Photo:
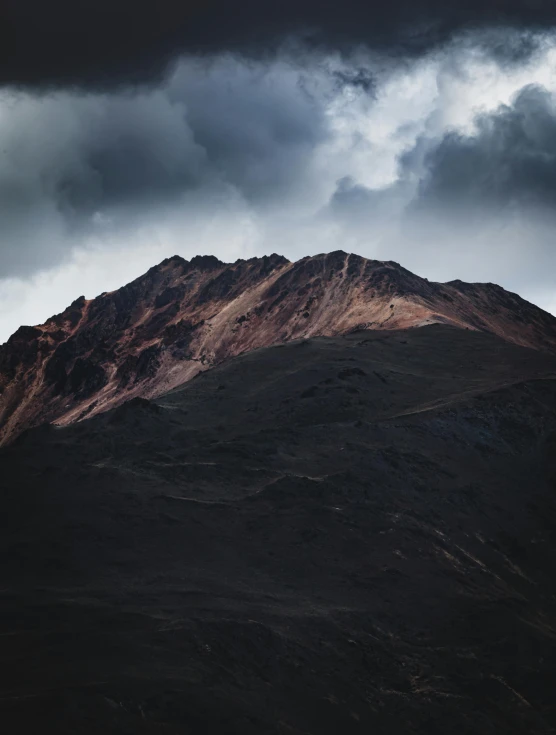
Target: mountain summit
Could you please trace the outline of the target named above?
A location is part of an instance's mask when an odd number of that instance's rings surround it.
[[[456,281],[443,284],[426,281],[391,261],[381,262],[338,251],[290,262],[277,254],[225,264],[213,256],[196,256],[190,262],[178,256],[168,258],[128,285],[89,301],[80,296],[65,311],[37,327],[21,327],[0,349],[0,443],[6,443],[26,429],[46,421],[66,425],[97,414],[135,397],[153,398],[187,381],[200,372],[246,351],[308,337],[341,335],[357,330],[388,330],[442,323],[466,329],[490,332],[518,345],[545,351],[556,352],[556,318],[495,284],[472,284]]]

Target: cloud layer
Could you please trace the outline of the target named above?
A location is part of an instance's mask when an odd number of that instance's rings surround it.
[[[283,0],[279,3],[263,3],[258,0],[240,0],[233,3],[228,0],[159,0],[155,3],[143,0],[61,0],[5,0],[0,11],[0,84],[42,86],[57,85],[106,86],[151,81],[159,76],[167,65],[179,54],[206,54],[238,51],[261,57],[293,35],[322,48],[352,50],[354,46],[361,45],[394,53],[421,54],[461,33],[502,27],[534,31],[551,30],[556,20],[556,7],[551,0],[472,0],[449,2],[442,0],[391,0],[387,4],[376,0],[345,0],[340,4],[326,0]],[[511,42],[487,38],[493,50],[507,58],[520,58],[530,53],[535,38],[522,33]]]

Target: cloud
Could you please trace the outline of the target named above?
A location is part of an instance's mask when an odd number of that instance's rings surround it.
[[[209,164],[227,182],[239,188],[246,199],[259,201],[290,191],[306,178],[304,174],[316,147],[326,140],[329,134],[325,111],[327,94],[332,91],[335,80],[332,72],[319,65],[319,59],[311,60],[307,66],[295,66],[285,61],[275,61],[271,64],[250,63],[226,56],[212,62],[200,61],[184,63],[176,69],[166,91],[171,101],[182,100],[187,107],[187,118],[195,139],[206,152]]]
[[[264,207],[266,202],[294,198],[307,185],[315,149],[330,135],[323,100],[314,95],[315,80],[304,80],[304,72],[280,61],[268,66],[226,57],[209,62],[205,60],[184,62],[159,87],[130,93],[56,93],[38,97],[24,93],[0,95],[0,216],[1,226],[0,271],[3,276],[20,276],[55,265],[88,240],[106,237],[128,239],[131,231],[154,219],[175,218],[174,210],[191,211],[191,219],[222,206],[223,198],[238,205]],[[318,82],[332,89],[337,81],[329,72],[316,70]]]
[[[442,277],[476,278],[479,272],[487,280],[502,280],[518,289],[535,287],[547,289],[552,283],[556,257],[553,235],[556,225],[556,101],[553,93],[538,85],[528,85],[517,92],[511,102],[475,116],[470,131],[447,130],[441,135],[419,134],[414,145],[398,157],[398,176],[390,185],[380,188],[366,187],[349,177],[339,180],[325,216],[338,220],[352,233],[379,232],[377,248],[381,258],[387,256],[386,250],[395,248],[407,266],[425,267]]]
[[[520,90],[511,105],[504,105],[494,112],[480,115],[475,119],[475,130],[472,135],[464,135],[456,131],[448,132],[426,152],[424,159],[425,172],[420,181],[417,196],[417,206],[433,206],[465,211],[471,206],[478,211],[518,207],[553,207],[556,202],[556,107],[553,95],[538,85],[529,85]],[[411,169],[409,156],[405,164]]]
[[[341,4],[319,0],[283,0],[279,3],[262,3],[258,0],[239,0],[234,3],[223,0],[159,0],[155,5],[145,0],[61,0],[4,0],[0,18],[0,85],[43,87],[76,85],[95,88],[151,82],[160,78],[170,62],[181,54],[217,54],[236,50],[260,58],[267,57],[289,37],[301,38],[317,47],[344,51],[360,45],[398,55],[422,54],[464,32],[504,28],[534,31],[550,30],[556,22],[556,8],[552,0],[472,0],[448,3],[444,0],[391,0],[387,4],[373,0],[345,0]],[[510,33],[502,40],[502,35],[484,36],[484,40],[504,62],[523,58],[533,51],[538,35]]]

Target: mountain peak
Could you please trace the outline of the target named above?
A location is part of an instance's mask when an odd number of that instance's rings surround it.
[[[212,255],[198,255],[188,261],[178,255],[167,258],[130,284],[89,301],[82,296],[40,327],[21,327],[0,349],[0,441],[6,442],[26,428],[48,420],[67,425],[137,397],[151,398],[182,384],[200,372],[244,352],[274,344],[318,336],[334,336],[362,329],[379,330],[402,329],[437,323],[490,332],[517,344],[547,351],[556,351],[556,318],[494,284],[432,283],[406,270],[398,262],[371,260],[339,250],[306,257],[294,263],[275,253],[227,264]]]
[[[190,266],[196,268],[209,270],[219,268],[224,266],[225,264],[213,255],[197,255],[199,256],[194,256],[190,262]]]

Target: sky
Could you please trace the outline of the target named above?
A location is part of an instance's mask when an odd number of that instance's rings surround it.
[[[439,0],[342,1],[290,0],[271,6],[254,2],[159,0],[155,3],[120,1],[6,0],[0,12],[0,344],[21,325],[41,323],[82,294],[89,298],[124,285],[169,255],[214,254],[226,262],[277,252],[291,259],[339,249],[371,258],[395,261],[429,280],[495,281],[556,315],[556,5],[544,0],[475,0],[448,4]]]

